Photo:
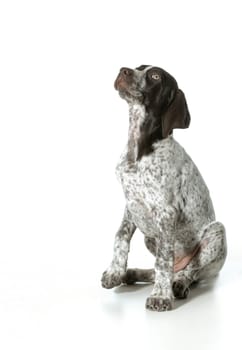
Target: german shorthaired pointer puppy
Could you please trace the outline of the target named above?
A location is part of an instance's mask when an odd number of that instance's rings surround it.
[[[225,228],[221,223],[216,221],[212,202],[206,185],[196,166],[186,152],[174,139],[172,133],[174,128],[188,128],[190,121],[190,116],[184,94],[178,87],[176,80],[164,70],[157,67],[143,65],[135,69],[122,68],[115,82],[115,86],[122,98],[126,100],[129,106],[129,124],[128,143],[121,157],[116,169],[117,176],[123,187],[126,203],[123,220],[115,238],[113,258],[109,268],[102,274],[102,287],[111,288],[124,283],[131,284],[137,282],[155,282],[151,295],[146,300],[146,308],[150,310],[163,311],[172,309],[174,298],[186,298],[189,292],[189,287],[195,282],[216,275],[223,266],[226,256],[226,243]],[[145,270],[137,269],[126,269],[131,237],[137,227],[144,235],[147,248],[155,257],[154,269]]]

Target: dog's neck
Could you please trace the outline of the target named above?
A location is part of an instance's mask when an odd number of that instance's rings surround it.
[[[145,106],[136,103],[134,104],[129,104],[129,123],[128,144],[128,161],[134,163],[137,161],[138,153],[138,143],[140,138],[141,132],[141,125],[144,123],[146,115],[146,111]]]

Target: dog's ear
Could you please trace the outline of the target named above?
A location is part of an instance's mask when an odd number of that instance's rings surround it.
[[[184,93],[179,89],[178,89],[175,94],[173,91],[173,97],[171,93],[171,101],[166,111],[162,116],[162,137],[165,138],[171,133],[173,129],[177,128],[184,129],[189,127],[190,121],[190,114],[187,105]]]

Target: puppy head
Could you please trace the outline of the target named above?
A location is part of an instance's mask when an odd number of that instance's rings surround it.
[[[121,97],[125,99],[130,104],[141,104],[145,106],[147,117],[150,120],[145,121],[145,125],[153,125],[152,128],[148,127],[151,134],[153,127],[156,136],[155,139],[162,139],[167,137],[176,128],[187,128],[190,123],[190,116],[184,94],[178,87],[176,80],[171,75],[161,68],[146,65],[142,65],[135,69],[125,68],[121,68],[120,72],[117,77],[114,84],[116,90],[118,90]],[[160,133],[158,132],[158,128],[160,128]]]

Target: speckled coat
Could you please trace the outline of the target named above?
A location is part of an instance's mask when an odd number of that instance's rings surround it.
[[[149,282],[154,282],[154,288],[146,303],[147,309],[160,311],[172,309],[174,297],[183,298],[187,297],[190,285],[194,282],[215,275],[220,270],[224,263],[226,255],[226,243],[224,226],[220,223],[215,221],[215,215],[208,189],[195,164],[180,145],[174,139],[172,133],[164,139],[155,141],[152,146],[152,152],[137,160],[138,148],[141,126],[146,117],[146,108],[136,100],[130,100],[129,105],[129,113],[130,119],[128,143],[116,168],[116,172],[118,179],[122,185],[126,201],[126,205],[123,220],[115,238],[113,259],[109,267],[104,273],[102,279],[102,285],[106,288],[111,288],[122,283]],[[155,268],[150,270],[127,269],[127,261],[130,241],[136,227],[144,234],[146,246],[155,257]]]

